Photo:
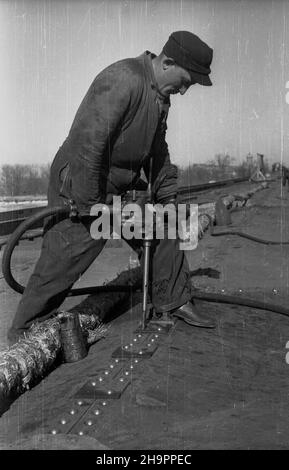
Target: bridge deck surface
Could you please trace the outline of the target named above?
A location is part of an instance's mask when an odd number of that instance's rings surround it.
[[[1,448],[106,448],[115,449],[223,449],[272,448],[281,449],[289,447],[289,416],[287,411],[289,403],[289,365],[285,362],[286,344],[289,339],[289,319],[278,314],[245,307],[199,302],[199,308],[217,319],[217,328],[213,330],[198,329],[177,321],[168,334],[161,335],[157,340],[158,347],[151,358],[144,358],[137,363],[125,361],[125,366],[129,368],[129,384],[119,399],[107,399],[105,407],[102,400],[84,400],[80,407],[73,395],[88,378],[101,374],[113,364],[112,352],[119,346],[131,343],[136,336],[135,330],[141,317],[140,294],[135,294],[127,305],[112,322],[106,337],[91,347],[88,356],[78,363],[61,365],[38,385],[18,398],[0,419]],[[193,284],[203,290],[246,296],[287,306],[289,290],[289,247],[261,245],[235,236],[211,237],[207,233],[196,250],[188,254]],[[289,240],[289,193],[281,191],[280,182],[269,185],[269,189],[255,194],[252,199],[255,206],[232,214],[234,226],[253,235],[272,240]],[[105,279],[112,279],[125,265],[137,263],[135,255],[125,245],[104,250],[102,256],[81,281],[81,285],[100,283]],[[1,302],[2,346],[5,347],[5,335],[20,296],[12,294],[1,279]],[[24,241],[15,260],[17,274],[23,282],[28,278],[37,242]],[[79,416],[70,432],[61,430],[61,419],[71,420],[70,409],[75,409]],[[68,306],[81,300],[73,298],[66,301]],[[49,433],[56,427],[59,434],[54,436]],[[99,416],[90,414],[99,409]]]

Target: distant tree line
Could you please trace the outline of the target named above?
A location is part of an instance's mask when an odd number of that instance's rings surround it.
[[[0,172],[0,196],[15,196],[46,195],[47,193],[50,169],[50,164],[40,165],[23,165],[19,164],[11,165],[2,165]],[[247,161],[244,161],[240,164],[234,166],[234,158],[226,153],[215,154],[215,159],[203,164],[196,164],[190,165],[184,168],[179,168],[179,186],[185,186],[205,183],[211,181],[216,181],[224,179],[249,177],[252,172],[252,167],[249,166]],[[268,171],[268,164],[264,170]]]
[[[12,165],[6,164],[1,167],[0,174],[0,196],[12,196],[45,195],[47,192],[50,168],[50,164],[42,165],[24,165],[18,164]]]

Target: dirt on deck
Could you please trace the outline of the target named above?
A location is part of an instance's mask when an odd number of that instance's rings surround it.
[[[156,330],[140,336],[136,331],[141,317],[140,294],[134,294],[119,316],[112,321],[106,337],[90,348],[88,356],[78,363],[60,365],[38,385],[18,398],[0,419],[1,449],[168,449],[287,449],[289,445],[289,365],[286,361],[286,345],[289,340],[289,318],[272,312],[244,307],[198,301],[199,308],[216,319],[218,328],[210,330],[191,327],[178,320],[168,333]],[[194,286],[204,291],[233,294],[287,306],[289,285],[289,245],[265,245],[232,235],[214,238],[207,233],[193,252],[187,253]],[[233,226],[251,235],[270,240],[289,241],[289,194],[278,181],[253,196],[249,207],[232,213]],[[107,279],[113,278],[112,263],[116,272],[129,263],[137,263],[133,253],[126,247],[104,250],[102,262],[81,281],[82,285],[94,284],[96,272],[100,281],[101,265]],[[144,340],[142,351],[153,350],[151,357],[138,356],[116,361],[113,352],[119,347],[134,345]],[[4,306],[1,321],[5,335],[17,302],[2,282]],[[18,259],[20,271],[26,263],[29,271],[34,253],[23,250]],[[91,389],[100,377],[104,380],[104,390],[108,395],[100,398],[92,393]],[[216,196],[216,192],[203,197],[211,200]],[[79,303],[79,299],[71,299],[67,302]],[[22,281],[28,275],[22,271]],[[124,378],[121,389],[119,379]]]

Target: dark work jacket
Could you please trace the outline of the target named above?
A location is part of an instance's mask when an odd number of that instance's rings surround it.
[[[166,122],[169,105],[169,100],[161,102],[157,90],[152,64],[152,55],[147,51],[138,57],[121,60],[104,69],[93,81],[76,114],[67,138],[58,151],[51,166],[51,174],[48,194],[49,204],[53,203],[60,194],[66,198],[73,198],[81,214],[89,214],[91,206],[96,203],[105,202],[107,193],[120,195],[129,189],[133,189],[142,168],[148,173],[149,157],[153,157],[153,186],[157,203],[176,193],[177,173],[176,166],[171,164],[167,145],[165,140]]]

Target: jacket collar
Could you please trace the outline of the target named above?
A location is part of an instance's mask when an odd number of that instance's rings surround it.
[[[157,90],[157,84],[156,80],[152,63],[152,59],[157,56],[156,55],[147,50],[142,55],[142,56],[144,60],[144,64],[147,76],[150,82],[152,89]]]
[[[152,90],[154,90],[158,99],[162,102],[170,105],[170,101],[169,97],[164,97],[159,90],[156,80],[154,71],[152,63],[152,59],[156,57],[156,55],[147,50],[143,53],[141,57],[143,57],[144,61],[144,64],[148,79],[149,79]]]

